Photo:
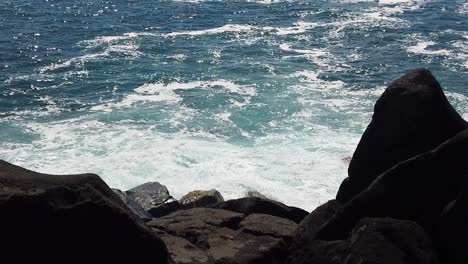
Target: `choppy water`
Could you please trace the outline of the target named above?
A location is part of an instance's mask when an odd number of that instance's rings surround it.
[[[466,118],[468,114],[468,4],[467,0],[433,1],[362,0],[260,1],[55,0],[2,0],[0,4],[0,158],[28,168],[50,173],[96,172],[112,186],[125,189],[147,181],[160,181],[177,197],[193,189],[217,188],[228,198],[240,197],[246,190],[254,189],[287,203],[311,209],[334,196],[341,180],[346,176],[347,162],[370,118],[375,101],[388,83],[412,68],[423,67],[431,69],[444,87],[451,102]]]

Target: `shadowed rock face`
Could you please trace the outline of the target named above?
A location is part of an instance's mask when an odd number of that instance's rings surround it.
[[[336,198],[340,203],[344,204],[368,187],[376,177],[400,162],[422,153],[427,152],[458,133],[468,127],[467,123],[461,117],[453,108],[446,98],[440,85],[430,72],[424,69],[418,69],[410,72],[391,84],[382,95],[376,103],[372,120],[363,135],[352,158],[348,171],[349,176],[341,185]]]
[[[343,238],[362,217],[389,217],[401,219],[407,219],[415,221],[432,234],[434,226],[437,222],[438,218],[446,204],[455,199],[464,181],[464,177],[468,174],[468,128],[433,150],[417,156],[401,163],[379,176],[371,185],[343,207],[331,219],[319,232],[316,238],[323,240],[334,240]]]
[[[267,199],[264,199],[256,197],[246,197],[244,198],[230,200],[216,204],[210,207],[221,209],[228,210],[240,213],[247,214],[255,213],[264,214],[285,218],[293,221],[299,223],[302,219],[308,215],[308,212],[302,209],[294,207],[287,206],[279,202]]]
[[[465,183],[460,192],[457,199],[448,204],[443,213],[439,221],[437,228],[437,245],[441,254],[442,259],[447,263],[456,264],[464,264],[468,263],[468,250],[467,252],[468,243],[468,174],[465,178]]]
[[[98,176],[93,174],[71,175],[48,175],[27,170],[0,160],[0,231],[1,237],[0,244],[2,262],[7,263],[140,263],[167,263],[168,256],[166,247],[155,233],[144,225],[138,217],[132,213],[120,199]]]
[[[290,255],[287,263],[292,264],[360,264],[365,263],[374,264],[435,264],[439,263],[431,241],[429,237],[420,226],[411,221],[393,219],[389,218],[364,218],[357,223],[348,237],[342,240],[328,241],[324,241],[316,240],[309,243],[307,248],[299,252]]]

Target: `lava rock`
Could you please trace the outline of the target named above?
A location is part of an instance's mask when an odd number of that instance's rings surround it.
[[[126,193],[118,189],[113,188],[114,194],[115,192],[118,196],[132,211],[144,221],[148,221],[152,219],[152,216],[145,211],[141,206],[141,205],[137,203],[134,199],[126,195]]]
[[[280,219],[272,216],[260,215],[252,215],[246,218],[244,214],[219,209],[205,208],[196,208],[178,211],[160,218],[154,219],[146,224],[154,228],[165,232],[172,236],[184,239],[189,242],[188,247],[194,246],[207,254],[209,263],[213,262],[218,264],[223,263],[282,263],[287,253],[287,247],[282,237],[288,237],[295,227],[295,223],[286,219]],[[185,257],[183,251],[179,249],[180,245],[172,249],[173,245],[168,243],[169,252],[177,252],[177,254],[173,253],[179,259],[185,259],[190,257],[193,251],[189,253],[189,257]],[[184,241],[178,240],[179,245]],[[261,226],[264,224],[270,226]]]
[[[240,221],[239,227],[243,229],[241,231],[255,235],[265,235],[277,238],[283,238],[287,244],[291,239],[294,232],[298,225],[294,222],[288,219],[278,217],[264,214],[254,214],[256,213],[248,215],[244,220]]]
[[[143,223],[97,175],[92,174],[70,175],[51,175],[34,172],[0,160],[0,231],[1,235],[0,246],[2,251],[1,258],[4,263],[144,263],[168,263],[168,255],[166,247],[157,235]]]
[[[292,235],[292,240],[291,244],[289,248],[289,259],[293,260],[304,255],[306,251],[307,252],[317,243],[314,239],[316,234],[319,230],[342,206],[335,200],[331,200],[326,203],[318,207],[301,221],[299,225]]]
[[[238,199],[230,200],[216,204],[210,207],[221,209],[242,213],[248,215],[253,213],[266,214],[279,217],[288,219],[293,221],[298,224],[302,219],[308,215],[308,212],[302,209],[294,207],[287,206],[279,202],[271,200],[254,197],[245,197]]]
[[[174,264],[184,264],[188,263],[193,264],[210,264],[215,262],[207,253],[200,249],[195,246],[187,240],[183,238],[175,236],[170,235],[165,233],[159,235],[167,247],[172,260]]]
[[[168,189],[163,185],[157,182],[148,182],[133,188],[125,192],[126,196],[134,200],[153,217],[157,218],[166,215],[183,208],[179,202],[170,195]]]
[[[365,218],[359,221],[348,238],[344,240],[328,241],[324,241],[316,240],[300,254],[293,255],[288,259],[287,263],[292,264],[309,264],[313,263],[328,264],[339,264],[343,263],[350,264],[372,263],[385,264],[404,264],[408,263],[417,264],[435,264],[439,263],[434,247],[429,237],[420,226],[411,221],[399,220],[388,218]]]
[[[204,207],[218,203],[224,201],[224,199],[222,195],[216,190],[212,189],[207,191],[201,190],[195,190],[188,193],[182,197],[179,201],[184,207],[185,208]]]
[[[467,122],[455,111],[446,98],[440,85],[428,69],[416,69],[408,73],[391,84],[385,91],[376,103],[372,120],[363,135],[355,151],[349,166],[348,173],[349,177],[342,182],[336,198],[340,203],[344,204],[368,187],[377,176],[401,162],[421,153],[427,152],[458,133],[468,127]]]
[[[468,178],[467,176],[464,186],[461,191],[456,200],[453,201],[447,205],[442,214],[438,225],[437,236],[437,242],[441,257],[444,263],[459,264],[464,264],[468,263],[468,216]]]
[[[443,209],[448,203],[456,198],[460,188],[463,184],[464,178],[468,173],[468,163],[466,159],[468,155],[468,129],[466,129],[433,150],[417,156],[401,163],[379,176],[369,187],[355,198],[343,206],[317,234],[317,239],[328,240],[342,239],[357,222],[362,217],[388,217],[411,220],[415,221],[431,234]]]

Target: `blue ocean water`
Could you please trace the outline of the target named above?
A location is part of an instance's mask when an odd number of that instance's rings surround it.
[[[0,4],[0,158],[41,172],[62,173],[94,172],[102,176],[110,186],[126,189],[147,181],[158,181],[166,185],[174,196],[178,197],[194,189],[219,189],[226,198],[240,197],[248,190],[256,190],[286,203],[311,209],[334,196],[341,180],[346,176],[348,160],[371,117],[374,103],[389,83],[411,69],[419,67],[429,68],[442,84],[450,101],[464,117],[468,119],[468,0],[383,0],[239,1],[166,0],[2,0]]]

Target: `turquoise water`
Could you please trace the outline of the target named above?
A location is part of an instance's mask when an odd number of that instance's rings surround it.
[[[239,197],[248,190],[254,189],[286,203],[311,209],[334,196],[341,180],[346,176],[347,161],[371,117],[373,105],[388,83],[413,68],[428,67],[438,78],[455,108],[468,118],[468,2],[464,0],[439,1],[355,0],[308,1],[252,1],[60,0],[16,0],[0,2],[0,158],[41,172],[56,173],[94,172],[102,176],[110,186],[126,189],[147,181],[158,181],[166,185],[174,196],[178,197],[194,189],[217,188],[227,198]]]

